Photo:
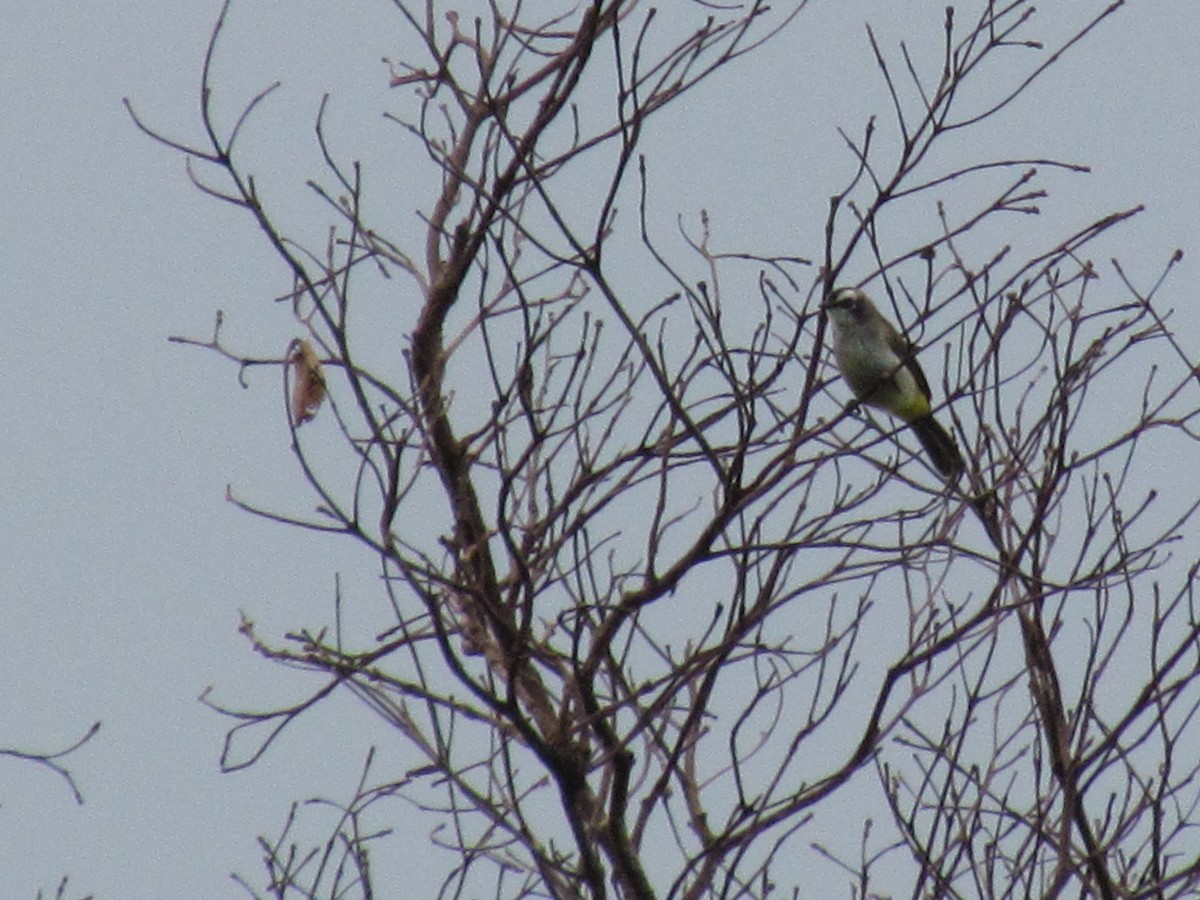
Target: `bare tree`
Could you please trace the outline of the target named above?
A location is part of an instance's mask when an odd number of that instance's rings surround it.
[[[74,774],[66,765],[66,759],[92,740],[100,732],[101,724],[98,720],[92,724],[83,735],[62,749],[45,751],[4,747],[0,747],[0,758],[32,764],[36,767],[42,767],[60,778],[65,784],[75,802],[81,806],[84,802],[84,797]],[[69,876],[62,876],[55,889],[54,896],[55,900],[65,900]],[[46,896],[44,891],[39,890],[37,896],[39,900]],[[82,900],[92,900],[90,895]]]
[[[315,129],[327,171],[308,185],[329,205],[329,242],[306,248],[265,203],[235,149],[269,87],[223,132],[212,115],[214,51],[225,32],[230,0],[213,32],[203,75],[203,148],[146,132],[186,155],[197,186],[251,215],[294,277],[287,297],[302,335],[282,356],[239,350],[218,323],[209,339],[176,338],[250,367],[281,370],[297,469],[315,497],[315,515],[302,519],[229,495],[253,514],[360,542],[379,564],[390,627],[370,637],[343,630],[339,596],[333,624],[301,623],[282,644],[244,628],[257,653],[324,677],[323,686],[300,704],[262,712],[217,707],[235,719],[222,764],[251,766],[294,722],[336,691],[349,691],[392,728],[410,766],[384,773],[369,759],[349,803],[321,802],[336,815],[328,841],[310,848],[297,834],[298,806],[278,837],[262,840],[269,881],[255,896],[375,896],[372,851],[397,823],[390,799],[404,796],[426,813],[431,843],[445,853],[441,896],[693,898],[810,894],[815,864],[840,866],[855,896],[1192,896],[1200,879],[1194,840],[1200,759],[1189,731],[1200,697],[1194,550],[1172,551],[1197,502],[1148,492],[1138,462],[1150,446],[1195,452],[1196,360],[1174,338],[1157,297],[1171,263],[1149,284],[1088,257],[1136,208],[1066,225],[1048,246],[1026,256],[985,237],[1037,213],[1046,169],[1083,170],[1068,161],[990,158],[941,169],[932,148],[995,117],[1122,4],[1113,3],[1058,47],[1042,48],[1026,2],[982,3],[964,24],[946,9],[943,55],[932,63],[868,40],[893,105],[889,126],[844,135],[857,173],[832,196],[822,244],[802,248],[821,263],[715,247],[706,219],[679,244],[652,227],[641,137],[656,114],[787,26],[804,8],[594,1],[543,21],[526,5],[487,4],[477,16],[394,2],[420,49],[390,65],[403,110],[387,115],[426,152],[431,168],[406,187],[422,201],[423,245],[412,245],[363,208],[375,174],[331,151],[323,106]],[[923,354],[969,467],[964,481],[948,485],[921,461],[896,423],[854,407],[829,366],[821,301],[852,267]],[[359,297],[387,290],[407,320],[390,360],[373,359]],[[336,426],[346,449],[340,461],[314,457],[308,434]],[[852,825],[853,842],[818,842],[812,825],[823,817]],[[645,271],[671,287],[648,292]]]
[[[29,763],[45,768],[59,777],[66,785],[76,803],[80,804],[84,803],[84,798],[73,773],[66,767],[64,760],[97,736],[102,724],[98,721],[92,724],[82,736],[63,749],[50,751],[39,751],[0,746],[0,758],[6,757],[10,759]]]

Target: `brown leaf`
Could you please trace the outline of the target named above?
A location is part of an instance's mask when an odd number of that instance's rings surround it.
[[[298,427],[313,418],[326,396],[326,387],[320,361],[311,344],[305,338],[294,341],[289,360],[293,370],[293,382],[291,400],[291,413],[293,424]]]

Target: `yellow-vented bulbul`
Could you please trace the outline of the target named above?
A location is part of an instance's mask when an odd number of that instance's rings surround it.
[[[948,480],[956,480],[966,467],[953,437],[932,417],[930,386],[915,356],[915,349],[879,312],[865,293],[855,288],[841,288],[834,291],[824,304],[833,328],[832,348],[839,370],[859,401],[884,410],[905,422],[915,434],[937,469]]]

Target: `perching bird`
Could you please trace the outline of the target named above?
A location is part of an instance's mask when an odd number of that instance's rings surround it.
[[[834,289],[824,305],[833,328],[832,348],[839,370],[859,401],[884,410],[901,419],[912,429],[939,472],[949,480],[956,480],[966,467],[953,437],[931,416],[931,388],[915,356],[915,349],[879,312],[864,292],[854,288]]]

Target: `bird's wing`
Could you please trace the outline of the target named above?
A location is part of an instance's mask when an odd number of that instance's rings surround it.
[[[888,340],[889,346],[903,362],[927,400],[932,397],[930,385],[916,357],[916,348],[894,329],[889,331]]]

